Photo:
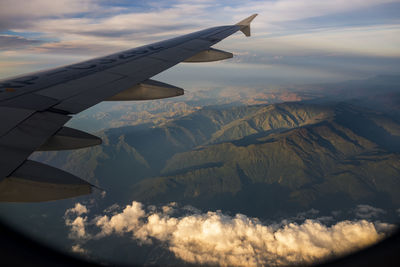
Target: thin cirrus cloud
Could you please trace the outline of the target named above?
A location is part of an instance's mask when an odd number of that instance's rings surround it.
[[[232,8],[228,7],[227,10],[235,11],[242,14],[251,11],[257,11],[262,12],[265,16],[259,20],[256,24],[277,22],[284,21],[291,21],[304,19],[312,17],[318,17],[344,12],[390,3],[400,2],[397,0],[356,0],[352,1],[340,0],[323,1],[315,0],[306,0],[302,1],[292,0],[279,0],[277,1],[252,1],[244,6],[237,6]]]
[[[28,1],[18,0],[2,0],[0,3],[0,31],[8,30],[17,28],[24,29],[29,29],[31,24],[36,20],[51,16],[56,19],[63,16],[70,16],[78,13],[87,12],[91,10],[99,10],[99,6],[92,0],[61,0],[57,1],[45,0],[32,0]]]
[[[88,0],[59,1],[35,0],[27,3],[19,1],[2,1],[0,10],[1,28],[8,26],[5,30],[37,32],[46,35],[52,35],[61,42],[85,38],[87,42],[98,40],[107,42],[109,38],[134,39],[145,41],[152,39],[154,33],[157,37],[168,36],[191,31],[203,27],[234,22],[252,13],[260,13],[259,17],[254,21],[254,32],[262,36],[265,32],[271,34],[287,31],[279,22],[307,19],[305,18],[319,17],[342,12],[356,10],[371,6],[394,2],[399,2],[392,0],[374,0],[352,1],[334,0],[329,2],[312,0],[302,1],[287,0],[269,1],[248,1],[245,6],[238,1],[223,2],[224,4],[214,4],[208,1],[192,1],[186,2],[174,1],[167,6],[161,4],[157,5],[158,1],[150,1],[149,10],[137,10],[132,7],[116,7],[102,6],[102,1]],[[302,31],[290,34],[302,34]]]
[[[400,27],[396,20],[387,23],[376,25],[364,18],[363,24],[356,26],[344,23],[346,17],[337,23],[331,21],[322,25],[320,23],[325,17],[337,14],[347,14],[348,18],[352,17],[352,12],[357,12],[357,16],[363,16],[363,10],[377,7],[390,9],[390,5],[400,3],[400,0],[359,0],[353,1],[337,0],[327,1],[307,0],[303,1],[289,0],[261,1],[247,1],[245,5],[240,1],[205,1],[201,0],[175,1],[137,1],[127,2],[123,1],[81,0],[63,1],[35,0],[30,1],[6,0],[0,2],[0,31],[30,40],[12,48],[0,39],[0,60],[9,62],[16,59],[6,52],[17,51],[26,58],[33,58],[39,54],[64,55],[66,65],[70,55],[81,55],[87,58],[106,54],[187,33],[210,26],[233,23],[253,13],[260,13],[252,27],[254,35],[251,41],[244,40],[239,34],[223,42],[223,48],[236,52],[250,51],[256,55],[264,54],[275,56],[320,56],[324,57],[333,55],[367,57],[399,57]],[[0,71],[0,76],[21,70],[15,70],[11,69]],[[39,68],[45,64],[37,56]],[[383,65],[378,68],[384,72],[388,70]],[[28,38],[30,33],[35,33],[35,38]],[[374,66],[376,62],[373,58],[369,65]],[[313,22],[313,18],[318,18],[318,22]],[[385,14],[381,14],[383,21]],[[30,72],[36,70],[28,68]]]
[[[98,215],[91,219],[87,216],[88,209],[84,205],[77,203],[74,208],[68,209],[65,216],[65,223],[70,229],[70,237],[76,241],[72,248],[74,252],[90,254],[90,250],[84,248],[86,242],[96,240],[100,243],[102,238],[115,235],[130,235],[133,241],[143,244],[151,244],[155,241],[161,241],[178,258],[187,262],[195,264],[206,264],[226,266],[256,266],[260,265],[277,266],[293,264],[310,263],[323,260],[330,257],[345,254],[372,244],[383,238],[385,234],[393,230],[393,225],[378,222],[374,224],[365,220],[353,221],[341,221],[329,226],[323,224],[324,219],[318,220],[306,220],[301,224],[291,223],[286,221],[279,224],[264,225],[259,220],[239,214],[233,217],[217,212],[202,213],[188,209],[184,210],[179,210],[174,202],[158,209],[153,206],[145,207],[141,203],[134,201],[121,211],[114,205],[112,209],[105,210],[103,215]],[[174,216],[178,211],[185,212],[184,216]]]
[[[20,36],[8,35],[0,35],[0,49],[14,49],[20,47],[28,46],[30,45],[34,45],[42,43],[41,41],[37,40],[28,39]]]
[[[255,40],[247,44],[248,49],[252,51],[264,51],[261,53],[273,55],[276,54],[289,56],[298,55],[322,55],[333,54],[378,57],[400,57],[400,25],[385,25],[381,26],[351,27],[344,29],[326,29],[318,31],[303,33],[299,33],[282,36],[274,36],[262,38],[255,38]],[[234,48],[234,43],[227,46]]]

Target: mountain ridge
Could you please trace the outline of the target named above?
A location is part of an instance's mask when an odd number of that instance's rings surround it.
[[[270,214],[281,212],[271,204],[279,200],[281,208],[291,210],[313,207],[325,202],[333,209],[332,201],[341,202],[345,206],[361,203],[400,205],[400,199],[397,195],[400,187],[400,157],[396,146],[390,146],[382,137],[390,136],[395,141],[399,138],[400,126],[396,121],[381,113],[367,110],[343,103],[327,105],[293,102],[280,104],[227,107],[208,107],[176,119],[157,125],[147,124],[110,129],[101,133],[106,141],[102,146],[54,156],[38,155],[38,159],[59,164],[64,159],[63,168],[77,172],[82,168],[76,162],[86,160],[84,177],[99,184],[108,190],[110,199],[124,201],[133,199],[147,203],[163,203],[175,201],[207,208],[210,202],[218,208],[244,212],[243,202],[262,210],[261,205],[270,205],[266,212]],[[263,217],[254,207],[254,216]]]

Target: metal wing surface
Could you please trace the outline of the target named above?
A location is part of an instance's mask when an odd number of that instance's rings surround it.
[[[250,23],[256,15],[255,14],[236,24],[210,28],[171,39],[70,65],[0,81],[0,201],[23,202],[48,201],[86,194],[92,192],[92,185],[85,181],[66,172],[44,164],[26,159],[35,151],[41,151],[75,149],[101,144],[101,139],[90,134],[63,126],[75,114],[103,101],[142,100],[162,98],[183,95],[183,90],[177,87],[149,79],[155,75],[181,62],[206,62],[220,60],[232,57],[231,53],[211,48],[213,45],[240,30],[248,37],[250,33]]]

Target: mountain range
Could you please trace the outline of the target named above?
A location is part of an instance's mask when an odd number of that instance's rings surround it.
[[[177,202],[183,205],[188,204],[203,209],[220,209],[231,212],[239,212],[262,218],[281,215],[286,217],[296,211],[314,208],[327,212],[349,208],[359,203],[395,208],[400,205],[400,124],[396,117],[347,103],[334,102],[321,104],[301,102],[234,106],[230,105],[208,106],[174,118],[163,121],[109,129],[99,133],[104,142],[101,146],[76,151],[36,153],[33,158],[64,169],[104,188],[107,192],[106,203],[124,203],[134,200],[149,204]]]

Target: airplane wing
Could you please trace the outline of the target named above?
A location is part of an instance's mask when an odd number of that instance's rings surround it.
[[[91,184],[69,173],[47,165],[26,159],[35,151],[43,151],[76,149],[101,144],[100,138],[81,131],[63,126],[75,114],[103,101],[143,100],[164,98],[182,95],[184,89],[149,79],[153,76],[181,62],[208,62],[231,58],[233,54],[210,47],[240,30],[247,36],[250,36],[250,24],[257,14],[255,14],[234,25],[214,27],[163,41],[71,65],[35,73],[0,81],[0,201],[17,202],[30,202],[56,200],[90,193],[93,189]]]

